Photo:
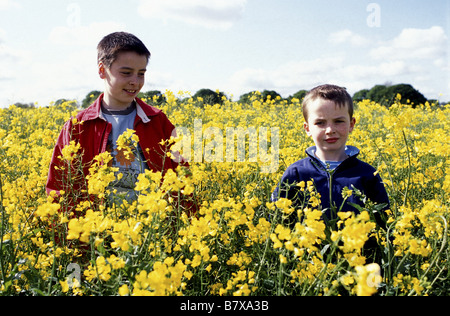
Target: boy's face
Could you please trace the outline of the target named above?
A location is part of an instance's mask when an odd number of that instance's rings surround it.
[[[99,66],[99,72],[100,78],[104,79],[105,83],[104,103],[107,108],[118,110],[122,110],[128,108],[142,88],[145,82],[145,75],[148,61],[146,57],[133,52],[121,52],[109,68],[105,67],[100,61]]]
[[[346,143],[349,135],[352,131],[356,121],[353,117],[351,120],[347,106],[343,107],[336,106],[335,102],[319,98],[310,103],[308,110],[308,121],[304,123],[304,127],[308,135],[313,138],[316,148],[316,156],[322,160],[335,161],[342,161],[346,159],[345,149]]]

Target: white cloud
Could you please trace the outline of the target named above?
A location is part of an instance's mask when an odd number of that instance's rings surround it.
[[[405,29],[397,37],[392,40],[382,44],[378,47],[371,50],[370,55],[373,58],[379,60],[403,60],[412,59],[431,60],[442,65],[447,56],[447,46],[448,39],[443,28],[440,26],[434,26],[428,29],[415,29],[411,28]]]
[[[95,50],[79,50],[75,52],[64,54],[64,58],[51,61],[43,60],[36,56],[18,71],[14,71],[14,77],[9,81],[14,88],[6,90],[8,94],[1,96],[5,99],[11,102],[32,102],[39,101],[39,106],[46,106],[51,102],[61,98],[72,99],[82,99],[89,91],[102,88],[102,81],[97,75]]]
[[[6,68],[12,68],[10,64],[23,64],[29,61],[31,56],[29,52],[23,50],[15,49],[6,45],[7,44],[1,44],[0,42],[0,65],[4,64],[5,65],[10,65],[10,66]]]
[[[73,98],[82,99],[90,90],[102,89],[103,83],[98,77],[96,63],[97,56],[96,47],[101,38],[111,32],[124,29],[123,25],[112,22],[103,23],[93,23],[88,26],[70,27],[55,27],[48,36],[47,41],[43,41],[43,45],[47,50],[42,51],[30,49],[29,51],[20,50],[10,45],[6,32],[0,30],[0,79],[4,92],[0,97],[0,107],[12,102],[31,102],[38,101],[42,107],[60,98]]]
[[[356,81],[363,81],[372,80],[378,78],[383,82],[390,78],[399,76],[403,76],[408,74],[412,72],[412,70],[405,62],[401,61],[389,61],[376,64],[345,64],[338,72],[340,77],[344,80],[349,82]]]
[[[328,41],[333,44],[350,46],[359,48],[363,50],[356,60],[351,50],[340,51],[334,50],[334,57],[325,57],[307,60],[286,62],[273,69],[257,68],[249,68],[237,71],[229,80],[228,89],[242,93],[254,90],[273,89],[285,96],[292,94],[301,89],[309,89],[319,84],[328,83],[333,83],[347,87],[353,93],[364,88],[370,88],[376,84],[381,84],[388,81],[395,83],[410,83],[424,90],[429,90],[426,78],[430,78],[435,74],[443,71],[441,66],[447,64],[447,37],[442,27],[433,27],[425,30],[417,29],[405,29],[396,37],[389,41],[379,42],[361,36],[350,30],[342,30],[330,34]]]
[[[15,90],[10,98],[16,101],[17,95],[22,100],[26,102],[39,100],[39,104],[43,106],[60,98],[73,98],[82,99],[89,91],[103,88],[103,84],[97,73],[97,56],[96,48],[99,41],[106,35],[112,32],[124,30],[125,26],[119,23],[111,22],[96,22],[85,26],[70,27],[59,26],[52,29],[45,44],[53,54],[51,58],[45,55],[40,55],[30,52],[30,57],[26,68],[27,78],[24,84]]]
[[[183,22],[208,28],[219,29],[225,30],[230,28],[241,18],[246,6],[247,0],[166,0],[140,0],[138,11],[141,16],[148,18],[159,18],[165,20],[174,20]]]
[[[6,31],[0,28],[0,44],[1,44],[6,41],[7,34]]]
[[[328,57],[324,58],[318,58],[313,60],[297,61],[293,61],[282,64],[276,68],[271,70],[263,69],[255,69],[249,68],[238,71],[230,78],[228,86],[231,91],[236,91],[239,95],[253,90],[273,89],[285,96],[296,92],[302,89],[309,89],[318,84],[331,81],[336,81],[339,77],[339,72],[343,66],[344,59],[340,57]]]
[[[95,50],[98,44],[103,37],[113,32],[120,31],[124,31],[126,27],[124,24],[113,22],[94,22],[87,26],[70,27],[64,26],[60,26],[53,28],[49,36],[49,41],[53,44],[69,46],[73,46],[78,48],[83,47],[87,47]]]
[[[447,89],[448,76],[443,75],[448,69],[448,40],[443,27],[433,27],[429,29],[405,29],[397,36],[391,40],[382,42],[372,41],[361,36],[349,30],[344,30],[332,33],[329,38],[329,42],[337,45],[348,44],[354,47],[365,49],[366,53],[365,58],[354,59],[354,54],[347,50],[334,52],[335,57],[326,57],[308,60],[287,62],[274,69],[250,68],[236,72],[230,79],[230,89],[239,90],[239,94],[253,90],[272,89],[276,90],[284,96],[290,95],[301,89],[308,89],[318,84],[333,83],[346,87],[352,93],[365,88],[370,88],[377,84],[382,84],[388,81],[395,83],[409,83],[425,93],[431,98],[436,98],[437,90],[443,90]],[[432,82],[437,76],[444,79],[439,86]]]
[[[15,73],[20,72],[23,66],[27,64],[31,59],[31,53],[24,50],[14,48],[8,45],[7,36],[7,32],[1,29],[0,30],[0,70],[1,68],[0,77],[0,81],[10,80],[16,77]]]
[[[346,29],[341,31],[335,32],[331,34],[330,33],[329,41],[334,44],[343,44],[350,43],[352,46],[357,47],[362,47],[367,45],[371,42],[366,38],[360,35],[356,34],[350,30]]]
[[[170,90],[175,93],[179,91],[183,90],[193,91],[195,88],[195,84],[190,80],[187,82],[178,76],[173,75],[173,74],[166,71],[162,71],[154,70],[150,67],[146,74],[146,82],[144,87],[142,90],[143,92],[151,90],[159,90],[164,93],[166,90]]]
[[[448,41],[443,29],[439,27],[423,30],[404,30],[390,40],[382,42],[364,38],[351,31],[345,30],[334,33],[329,37],[329,42],[345,46],[357,47],[361,54],[356,55],[344,46],[345,51],[333,50],[333,55],[325,55],[319,58],[308,58],[283,62],[274,67],[248,67],[237,70],[220,84],[219,88],[228,94],[233,94],[235,99],[245,93],[255,90],[275,90],[283,96],[287,97],[302,89],[310,89],[318,84],[331,83],[345,86],[351,94],[363,89],[369,89],[377,84],[382,84],[386,82],[411,84],[429,98],[437,98],[438,93],[447,91],[448,78],[444,74],[448,67],[448,63],[445,58],[447,53],[445,49]],[[152,82],[166,82],[169,87],[174,86],[173,78],[156,76]],[[376,50],[389,49],[388,55],[375,55]],[[185,85],[181,85],[182,89],[189,88]],[[442,99],[449,98],[447,93]],[[434,81],[442,76],[442,80]],[[441,67],[443,63],[447,68]]]
[[[382,84],[387,81],[391,81],[394,83],[411,83],[417,88],[424,90],[428,90],[429,81],[423,79],[432,75],[433,70],[429,70],[426,66],[412,64],[405,61],[398,60],[377,62],[359,63],[354,63],[349,59],[338,57],[326,57],[312,60],[306,60],[299,62],[287,62],[272,70],[264,69],[255,69],[249,68],[238,71],[231,77],[226,88],[237,96],[250,91],[256,90],[273,89],[285,97],[289,96],[302,89],[308,90],[320,84],[331,83],[346,87],[352,94],[362,89],[373,87],[376,84]]]
[[[21,5],[15,1],[13,0],[0,0],[0,11],[6,10],[14,8],[21,8]]]

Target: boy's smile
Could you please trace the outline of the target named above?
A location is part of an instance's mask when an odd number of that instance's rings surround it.
[[[332,101],[319,98],[314,100],[309,107],[308,121],[304,123],[304,127],[308,135],[312,137],[316,146],[316,156],[323,161],[342,161],[346,159],[345,148],[348,137],[354,128],[355,122],[354,118],[350,119],[350,115],[347,106],[341,107],[338,106]]]
[[[99,63],[99,74],[101,78],[105,80],[105,92],[103,100],[105,108],[115,110],[123,110],[129,107],[136,97],[142,88],[145,82],[145,76],[147,64],[147,58],[134,52],[121,52],[112,64],[110,68],[105,67],[103,63]]]

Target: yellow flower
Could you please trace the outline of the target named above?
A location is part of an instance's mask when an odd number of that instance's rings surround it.
[[[290,240],[291,238],[291,231],[290,229],[285,227],[281,225],[278,225],[275,230],[275,233],[279,234],[278,235],[278,239],[282,241],[285,240]]]
[[[59,281],[60,284],[62,288],[62,292],[65,293],[67,293],[70,289],[70,288],[67,281]]]
[[[349,189],[346,187],[345,187],[342,192],[342,197],[345,199],[351,197],[353,193],[353,191]]]
[[[96,195],[100,198],[104,198],[106,189],[110,183],[116,179],[115,173],[120,169],[117,168],[109,167],[108,164],[112,159],[110,152],[105,152],[98,155],[94,158],[94,164],[90,167],[89,171],[89,175],[85,176],[88,180],[88,190],[89,194]]]
[[[357,274],[356,278],[357,280],[357,284],[354,290],[358,296],[370,296],[376,293],[379,286],[382,280],[379,264],[370,264],[366,266],[356,266],[355,269]]]
[[[342,241],[344,245],[340,247],[351,265],[354,266],[361,264],[361,261],[365,261],[364,257],[359,256],[363,247],[369,238],[369,234],[376,228],[376,224],[370,221],[370,215],[365,211],[356,216],[354,213],[338,213],[338,215],[341,219],[340,223],[344,223],[344,228],[337,232],[333,232],[331,240],[336,241],[339,237]]]
[[[295,209],[291,208],[292,204],[292,201],[288,199],[282,198],[279,199],[279,200],[275,202],[275,206],[280,209],[283,213],[287,214],[291,214],[294,210]]]
[[[76,155],[79,151],[81,147],[81,145],[80,144],[75,142],[76,141],[69,141],[71,142],[67,145],[61,150],[62,158],[63,159],[69,162],[72,162],[75,158],[75,153]]]
[[[353,275],[349,274],[345,275],[340,279],[341,283],[345,286],[348,286],[354,284],[355,281]]]
[[[128,285],[125,284],[120,287],[118,292],[120,296],[128,296],[130,293],[128,286]]]
[[[44,220],[48,219],[50,217],[56,216],[60,208],[60,204],[52,203],[45,203],[45,204],[38,206],[38,207],[35,213],[35,216],[37,216]]]
[[[67,237],[68,240],[78,239],[83,231],[83,229],[79,219],[71,219],[68,226],[69,230]]]

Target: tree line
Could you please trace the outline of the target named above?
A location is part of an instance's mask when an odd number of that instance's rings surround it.
[[[438,100],[427,100],[427,98],[410,84],[400,84],[394,85],[387,83],[383,85],[376,85],[370,89],[364,89],[357,92],[353,95],[354,102],[359,102],[366,99],[374,101],[387,107],[394,103],[398,95],[402,96],[400,102],[413,105],[411,107],[428,102],[438,104]],[[201,89],[193,95],[193,99],[202,98],[204,102],[198,104],[223,104],[228,98],[225,93],[218,91],[214,91],[210,89]],[[300,90],[285,99],[277,92],[273,90],[265,90],[260,93],[262,101],[265,101],[269,98],[276,101],[290,101],[295,98],[302,101],[309,90]],[[164,95],[160,90],[153,90],[152,91],[142,92],[137,97],[149,100],[156,105],[166,102]],[[86,108],[94,102],[102,92],[95,90],[88,93],[81,103],[81,108]],[[244,103],[249,103],[252,96],[258,91],[251,91],[240,96],[239,102]],[[16,103],[16,107],[31,108],[35,107],[34,103]],[[60,99],[53,104],[57,105],[67,101],[64,99]]]

